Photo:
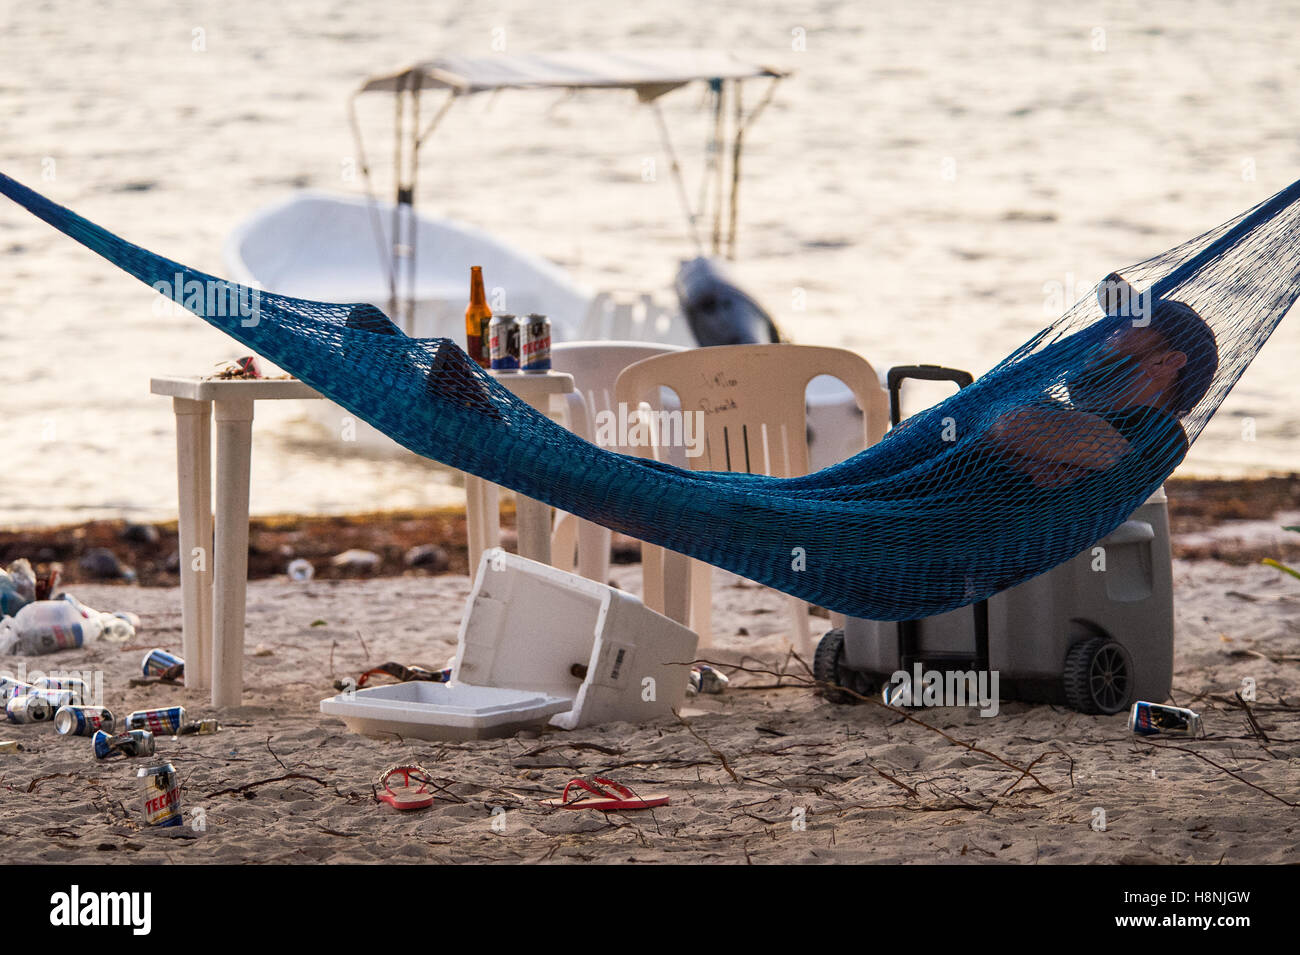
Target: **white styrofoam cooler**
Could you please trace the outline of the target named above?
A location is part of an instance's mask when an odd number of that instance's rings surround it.
[[[495,548],[483,555],[461,625],[450,684],[409,683],[352,691],[320,702],[322,713],[342,718],[353,732],[431,739],[462,739],[509,735],[521,729],[546,723],[565,729],[619,720],[642,721],[667,715],[683,702],[698,638],[693,631],[649,609],[633,595]]]

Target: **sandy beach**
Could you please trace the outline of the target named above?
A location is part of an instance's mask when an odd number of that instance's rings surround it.
[[[103,671],[106,704],[118,714],[146,706],[185,704],[192,717],[218,717],[225,727],[218,735],[158,740],[158,753],[178,768],[188,827],[168,832],[143,828],[134,771],[139,761],[93,759],[88,739],[58,737],[49,726],[5,728],[25,751],[0,757],[0,861],[91,862],[688,862],[1296,863],[1300,788],[1300,590],[1270,568],[1181,561],[1176,564],[1177,640],[1174,700],[1204,713],[1206,739],[1141,741],[1127,731],[1124,715],[1092,718],[1055,706],[1004,703],[996,718],[956,709],[914,711],[921,725],[879,705],[832,706],[807,688],[808,674],[790,655],[786,618],[778,595],[724,574],[715,579],[715,644],[699,657],[732,669],[733,683],[723,695],[689,698],[681,719],[449,744],[359,737],[317,711],[334,680],[390,659],[441,667],[452,652],[470,581],[459,575],[293,583],[281,577],[250,584],[245,662],[245,706],[217,712],[179,686],[129,687],[146,648],[180,648],[180,599],[176,589],[83,585],[75,592],[91,606],[138,611],[143,631],[127,648],[103,644],[40,658],[0,658],[0,665]],[[604,772],[642,792],[668,793],[671,805],[636,815],[541,808],[572,776]],[[432,809],[402,814],[374,801],[371,784],[384,768],[407,760],[424,764],[443,788]],[[1255,730],[1234,694],[1248,676],[1256,681]],[[620,587],[639,590],[638,565],[613,570]],[[1092,829],[1098,808],[1105,813],[1105,832]]]
[[[1140,738],[1117,716],[1007,700],[989,717],[967,708],[892,709],[873,697],[851,706],[829,702],[797,653],[784,596],[719,570],[713,577],[714,641],[697,654],[731,681],[660,719],[447,743],[357,735],[318,709],[340,682],[387,661],[447,667],[470,590],[463,475],[411,453],[373,453],[326,427],[297,401],[260,401],[253,436],[243,705],[214,709],[205,690],[139,680],[141,658],[153,647],[182,652],[176,430],[171,401],[148,393],[152,375],[205,375],[247,351],[0,198],[0,567],[25,556],[89,607],[139,615],[138,633],[124,645],[99,640],[43,657],[0,656],[0,671],[23,679],[54,671],[88,676],[114,714],[175,705],[222,724],[218,734],[157,738],[157,759],[94,758],[90,739],[58,736],[50,724],[1,724],[0,802],[0,864],[510,863],[1300,865],[1300,581],[1263,561],[1300,562],[1300,418],[1295,396],[1300,317],[1281,322],[1168,482],[1176,632],[1172,702],[1203,714],[1205,736]],[[143,3],[95,13],[58,0],[0,10],[0,171],[149,250],[221,276],[224,241],[253,212],[303,189],[362,197],[344,102],[363,80],[441,54],[719,47],[793,72],[747,138],[735,276],[794,342],[852,349],[879,371],[924,361],[983,373],[1087,295],[1102,276],[1178,245],[1261,201],[1300,176],[1293,104],[1300,6],[1242,3],[1071,3],[812,0],[714,4],[669,0],[652,8],[578,0],[553,10],[512,0],[484,6],[397,0],[390,4]],[[672,299],[671,276],[696,250],[685,236],[671,178],[643,173],[661,148],[652,116],[626,90],[468,96],[431,141],[417,191],[421,213],[461,220],[560,266],[585,287]],[[671,801],[648,812],[614,813],[546,807],[571,778],[596,774]],[[710,117],[699,89],[662,99],[695,192]],[[179,772],[183,826],[147,827],[136,769],[166,759]],[[433,807],[401,813],[375,798],[383,770],[412,762],[437,781]],[[392,162],[392,102],[372,100],[359,113],[376,171]],[[641,594],[640,545],[617,536],[610,584]],[[948,393],[916,384],[902,405],[907,415]],[[905,513],[932,522],[943,489]],[[292,560],[311,562],[313,580],[288,579]],[[509,494],[502,544],[517,549]],[[828,613],[813,612],[814,639],[831,627]]]

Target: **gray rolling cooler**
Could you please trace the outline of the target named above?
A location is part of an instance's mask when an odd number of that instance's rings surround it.
[[[869,696],[897,671],[911,672],[918,661],[926,671],[998,671],[1000,696],[1005,699],[1063,703],[1085,713],[1118,713],[1136,700],[1163,701],[1170,695],[1173,663],[1173,614],[1171,553],[1166,499],[1162,488],[1112,533],[1065,564],[972,606],[915,621],[883,622],[849,617],[844,628],[828,631],[817,647],[814,668],[817,679]],[[897,367],[888,372],[892,425],[900,422],[899,397],[905,379],[951,381],[963,388],[973,380],[967,372],[930,365]],[[832,702],[852,702],[856,697],[830,689],[825,694]],[[1094,547],[1104,547],[1105,570],[1094,570]]]

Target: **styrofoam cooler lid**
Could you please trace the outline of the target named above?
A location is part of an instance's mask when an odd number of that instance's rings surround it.
[[[347,720],[351,718],[393,724],[395,733],[410,725],[451,726],[467,729],[481,729],[508,724],[536,722],[572,707],[572,700],[527,690],[420,681],[362,689],[323,700],[320,705],[322,713]]]

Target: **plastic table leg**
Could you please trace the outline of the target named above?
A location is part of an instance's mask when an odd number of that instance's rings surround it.
[[[211,402],[173,398],[177,443],[179,567],[182,605],[182,655],[186,662],[185,686],[188,692],[205,689],[211,685],[212,595],[211,426]]]
[[[215,400],[217,482],[213,598],[212,699],[213,706],[237,706],[241,703],[248,546],[249,492],[253,403],[251,399]]]

